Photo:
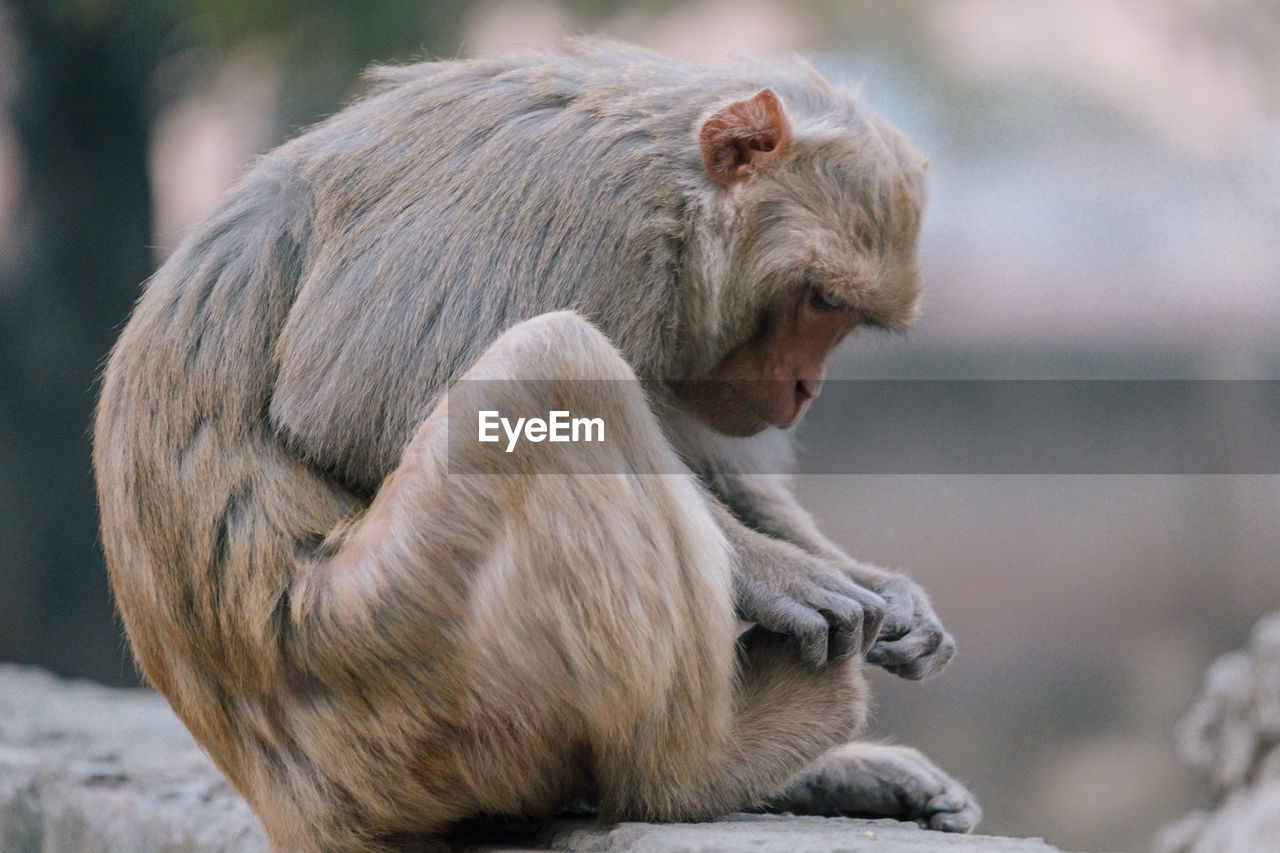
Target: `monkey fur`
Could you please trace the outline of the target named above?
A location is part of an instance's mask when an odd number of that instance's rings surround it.
[[[980,814],[967,790],[911,749],[850,743],[866,716],[865,663],[916,679],[940,670],[955,648],[921,589],[903,576],[856,562],[818,532],[779,473],[789,455],[789,426],[818,389],[827,351],[860,325],[903,326],[914,317],[921,287],[915,254],[923,201],[924,161],[901,135],[802,63],[694,67],[620,44],[582,40],[554,52],[375,69],[368,95],[259,160],[151,279],[106,366],[94,436],[104,549],[119,610],[139,666],[260,817],[276,851],[389,849],[479,816],[548,817],[577,797],[595,801],[602,819],[694,820],[749,807],[900,817],[940,829],[969,831]],[[510,391],[533,399],[548,383],[569,401],[608,407],[613,439],[607,447],[574,446],[602,471],[567,477],[530,475],[521,454],[446,451],[447,390],[461,378],[545,380]]]

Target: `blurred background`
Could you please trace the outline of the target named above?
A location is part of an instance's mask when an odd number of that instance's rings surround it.
[[[922,249],[928,286],[925,319],[906,336],[863,337],[843,349],[833,375],[846,378],[1023,379],[1280,379],[1280,6],[1272,0],[920,0],[910,3],[750,0],[612,3],[587,0],[280,0],[0,0],[0,657],[110,684],[137,684],[111,605],[97,542],[88,437],[97,371],[149,272],[252,158],[359,93],[358,71],[372,62],[489,54],[578,32],[601,32],[687,59],[803,53],[833,81],[861,87],[866,104],[904,128],[932,158],[931,195]],[[987,810],[984,832],[1042,836],[1067,849],[1142,849],[1156,826],[1209,799],[1173,756],[1173,727],[1199,686],[1202,667],[1219,652],[1238,646],[1256,617],[1280,606],[1280,476],[826,476],[800,476],[800,496],[849,550],[866,560],[906,568],[928,587],[962,651],[939,679],[910,685],[876,672],[874,735],[917,745],[973,787]],[[822,453],[857,453],[836,412],[819,404],[807,424],[806,471],[825,471]]]

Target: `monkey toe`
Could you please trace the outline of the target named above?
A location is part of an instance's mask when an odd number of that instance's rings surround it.
[[[949,791],[930,800],[927,805],[927,809],[930,813],[927,822],[927,828],[939,831],[969,833],[977,826],[981,816],[980,808],[966,789],[959,791]]]
[[[879,815],[917,822],[922,827],[945,832],[970,832],[979,823],[981,811],[974,797],[966,788],[917,750],[907,747],[874,747],[863,757],[854,781],[875,791],[871,799],[873,805],[889,801],[897,804],[898,812]],[[851,804],[856,805],[862,795],[854,792]]]

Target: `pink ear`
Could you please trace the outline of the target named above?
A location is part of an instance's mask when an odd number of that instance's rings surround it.
[[[766,169],[788,150],[792,141],[791,126],[776,95],[770,89],[764,89],[751,97],[725,106],[708,118],[701,128],[699,140],[704,167],[712,178],[728,187]]]

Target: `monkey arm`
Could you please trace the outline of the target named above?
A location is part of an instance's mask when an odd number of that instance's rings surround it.
[[[864,619],[863,629],[874,640],[865,651],[867,661],[901,677],[916,680],[938,673],[954,655],[955,641],[944,628],[925,591],[907,576],[854,560],[818,530],[810,514],[798,502],[784,477],[769,475],[718,477],[709,486],[728,508],[729,522],[722,523],[731,542],[738,548],[740,565],[739,600],[750,602],[752,596],[788,589],[787,583],[830,586],[826,574],[801,559],[817,557],[828,573],[834,569],[855,584],[863,602],[870,593],[883,610],[883,619],[878,621],[878,635]],[[787,612],[795,595],[783,593],[774,609]],[[774,631],[764,620],[754,620]]]

